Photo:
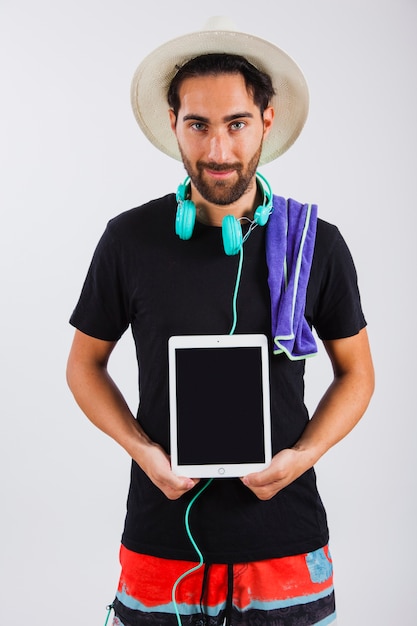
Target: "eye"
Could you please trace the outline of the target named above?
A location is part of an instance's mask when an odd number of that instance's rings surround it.
[[[233,131],[237,131],[241,130],[246,126],[245,122],[241,121],[234,121],[230,126],[231,130]]]
[[[196,131],[200,132],[206,130],[206,126],[204,123],[200,122],[195,122],[191,124],[190,127]]]

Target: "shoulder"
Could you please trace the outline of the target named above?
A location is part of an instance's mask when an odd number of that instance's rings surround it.
[[[318,217],[317,222],[317,227],[316,240],[318,245],[323,246],[334,246],[341,237],[341,234],[337,226],[322,219]]]
[[[318,335],[321,339],[336,339],[356,334],[366,323],[362,310],[356,268],[350,251],[340,231],[336,226],[320,219],[317,224],[317,234],[307,294],[306,317],[316,328]]]
[[[316,239],[314,248],[313,263],[314,265],[318,264],[322,267],[329,262],[333,258],[341,256],[344,258],[350,256],[350,252],[341,232],[337,226],[318,217],[317,224]]]
[[[141,232],[158,229],[162,229],[168,225],[172,228],[172,220],[176,210],[176,206],[175,194],[172,193],[160,198],[154,199],[144,204],[121,213],[110,220],[107,225],[107,231],[116,238],[127,237],[130,235],[138,236]]]

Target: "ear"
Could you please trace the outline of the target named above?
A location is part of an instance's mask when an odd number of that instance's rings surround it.
[[[171,128],[175,135],[176,135],[176,128],[177,118],[173,110],[174,109],[169,109],[170,124]]]
[[[272,128],[275,114],[274,108],[271,105],[264,110],[263,117],[264,135],[264,139],[266,138]]]

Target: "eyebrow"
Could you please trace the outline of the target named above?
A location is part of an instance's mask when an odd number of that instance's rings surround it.
[[[253,114],[245,111],[246,112],[241,112],[229,115],[223,117],[222,121],[227,123],[233,121],[237,119],[246,118],[254,118]],[[209,118],[203,116],[197,115],[191,113],[183,116],[183,121],[187,121],[191,120],[205,123],[209,123]]]

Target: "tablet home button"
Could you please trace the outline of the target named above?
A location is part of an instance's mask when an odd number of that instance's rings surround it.
[[[225,473],[225,469],[222,467],[221,466],[218,470],[218,474],[223,475]]]

